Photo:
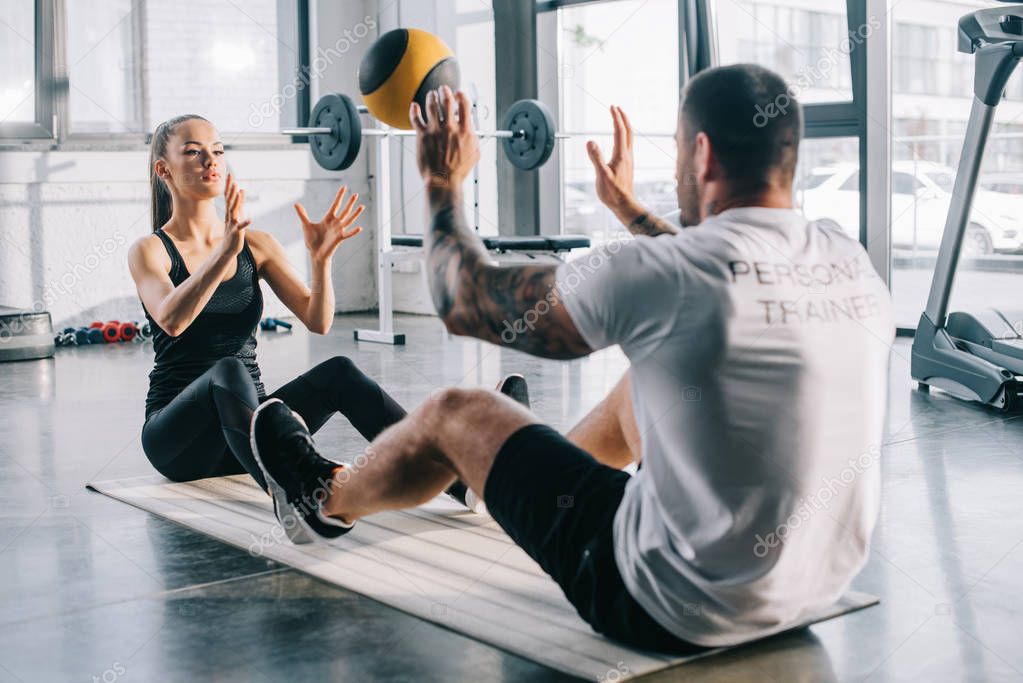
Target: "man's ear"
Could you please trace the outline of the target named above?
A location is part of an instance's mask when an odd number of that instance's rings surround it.
[[[698,179],[702,183],[719,179],[720,171],[710,139],[704,132],[698,132],[695,138],[694,145],[694,169]]]

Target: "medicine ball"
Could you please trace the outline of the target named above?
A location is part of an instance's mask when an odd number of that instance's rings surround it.
[[[409,107],[414,100],[425,109],[425,99],[428,92],[447,85],[456,90],[459,84],[459,68],[453,52],[440,38],[428,32],[416,29],[395,29],[382,35],[374,42],[361,60],[358,74],[359,86],[365,105],[377,119],[390,126],[410,130]]]

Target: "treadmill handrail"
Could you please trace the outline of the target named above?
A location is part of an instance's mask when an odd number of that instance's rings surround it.
[[[974,98],[949,207],[932,278],[925,314],[936,328],[940,329],[944,327],[952,288],[957,270],[962,243],[969,223],[976,186],[987,140],[994,117],[995,107],[984,104],[980,99]]]
[[[964,139],[962,151],[934,271],[926,308],[924,313],[938,330],[944,327],[963,239],[968,227],[979,174],[996,109],[1003,95],[1007,82],[1023,56],[1023,40],[1001,40],[996,36],[972,37],[973,50],[976,54],[975,65],[975,95]],[[966,18],[977,15],[989,23],[991,10],[982,10],[959,20],[962,32]]]

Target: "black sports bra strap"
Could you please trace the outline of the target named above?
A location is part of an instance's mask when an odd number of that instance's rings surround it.
[[[254,286],[259,287],[259,281],[258,264],[246,238],[244,242],[242,252],[247,255],[252,270]]]
[[[176,274],[181,274],[184,270],[184,261],[178,250],[169,236],[161,229],[154,233],[160,238],[163,243],[171,261],[171,269],[169,273],[173,281]]]

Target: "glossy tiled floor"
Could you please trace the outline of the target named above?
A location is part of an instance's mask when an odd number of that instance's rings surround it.
[[[225,545],[84,489],[86,481],[152,473],[137,444],[151,350],[138,345],[61,350],[56,360],[0,365],[0,681],[267,681],[290,680],[404,681],[564,680],[560,674]],[[893,353],[888,443],[883,451],[884,506],[871,561],[853,587],[880,595],[883,604],[795,635],[777,638],[655,676],[651,680],[740,681],[1023,681],[1023,422],[945,398],[915,393],[908,378],[908,345],[901,341]],[[330,336],[316,339],[301,333],[260,337],[260,354],[269,388],[331,355],[349,355],[409,407],[440,385],[491,385],[503,372],[520,371],[530,378],[536,411],[554,426],[566,428],[605,393],[624,371],[625,361],[614,351],[571,363],[541,361],[470,341],[448,338],[434,318],[403,317],[398,324],[410,336],[408,347],[355,346],[350,331],[373,321],[365,316],[339,317]],[[337,417],[321,431],[318,442],[340,453],[358,446],[358,435]]]

